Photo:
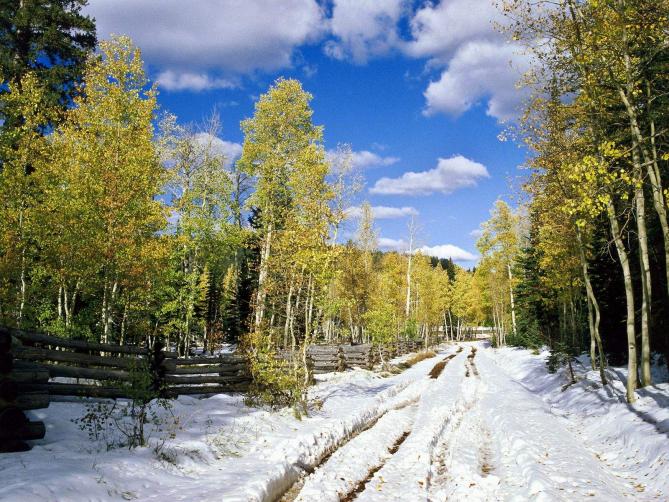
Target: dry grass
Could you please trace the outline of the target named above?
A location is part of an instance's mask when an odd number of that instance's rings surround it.
[[[416,353],[401,364],[406,365],[406,369],[424,360],[431,358],[436,357],[436,352],[430,350],[427,350]]]

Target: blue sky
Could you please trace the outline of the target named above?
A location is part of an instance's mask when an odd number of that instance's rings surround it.
[[[96,17],[100,39],[117,32],[130,35],[142,50],[151,77],[159,82],[161,108],[176,114],[182,122],[200,121],[216,107],[223,121],[222,138],[232,157],[237,153],[243,138],[238,123],[253,113],[254,100],[279,76],[298,78],[313,96],[314,122],[324,125],[326,149],[334,149],[340,143],[349,143],[367,183],[357,202],[368,200],[376,209],[382,247],[402,249],[406,243],[409,215],[413,214],[419,226],[418,241],[431,255],[451,256],[466,266],[475,263],[475,231],[486,218],[497,197],[509,198],[511,180],[518,178],[524,152],[512,143],[497,139],[505,124],[515,119],[522,96],[514,86],[527,62],[492,26],[502,18],[488,0],[411,1],[407,0],[203,0],[183,2],[177,0],[90,0],[89,12]],[[352,232],[357,222],[352,217],[347,229]]]

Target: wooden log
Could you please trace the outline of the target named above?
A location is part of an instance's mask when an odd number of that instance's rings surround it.
[[[6,430],[7,431],[13,431],[18,429],[28,423],[28,419],[25,415],[22,410],[15,406],[11,406],[0,411],[0,431]]]
[[[50,401],[49,394],[45,392],[30,392],[26,393],[20,394],[15,400],[11,401],[0,399],[0,409],[4,409],[12,407],[16,407],[22,410],[27,410],[48,408]]]
[[[176,384],[174,385],[185,384],[189,385],[194,384],[209,384],[238,383],[248,379],[242,376],[221,376],[213,375],[191,376],[183,376],[165,375],[165,381],[169,384]]]
[[[196,366],[187,367],[185,366],[176,367],[171,373],[178,375],[199,374],[213,374],[243,372],[247,372],[247,366],[242,364],[232,364],[230,365],[220,364],[218,365]]]
[[[14,365],[12,353],[4,352],[0,354],[0,374],[9,373],[12,369]]]
[[[107,398],[128,398],[127,390],[116,387],[101,386],[80,384],[70,384],[50,382],[46,384],[23,384],[21,387],[22,390],[38,392],[47,392],[51,395],[88,397]]]
[[[370,351],[371,347],[367,346],[342,346],[342,351],[346,354],[361,353],[365,353]]]
[[[238,355],[222,355],[213,357],[201,356],[186,358],[179,358],[175,361],[177,366],[183,366],[203,364],[208,365],[214,364],[235,363],[243,363],[247,360],[245,357]]]
[[[0,333],[4,331],[16,337],[25,343],[35,343],[64,348],[83,350],[95,352],[107,352],[123,354],[148,355],[148,350],[143,347],[102,343],[90,342],[82,340],[73,340],[32,332],[10,328],[4,328],[0,327]]]
[[[340,358],[336,355],[330,356],[316,356],[310,355],[309,358],[314,361],[338,361],[339,359]]]
[[[113,357],[101,356],[54,350],[32,347],[25,347],[16,351],[16,358],[28,361],[52,361],[70,363],[87,366],[107,366],[128,369],[140,366],[145,360],[132,357]]]
[[[40,421],[36,421],[34,422],[26,422],[19,427],[13,430],[9,430],[0,428],[0,441],[15,440],[35,440],[44,438],[46,431],[44,423]]]
[[[12,336],[8,331],[0,329],[0,353],[9,352],[11,348],[12,342]]]
[[[176,361],[178,360],[171,358],[167,358],[160,362],[160,367],[166,372],[173,372],[176,370],[177,366]]]
[[[0,453],[4,453],[25,452],[30,450],[31,448],[28,444],[23,441],[15,439],[8,439],[4,440],[0,440]]]
[[[14,381],[7,378],[0,380],[0,399],[7,401],[14,401],[17,397],[19,393],[18,386],[17,382]]]
[[[52,377],[65,377],[80,378],[98,380],[115,380],[128,381],[130,378],[130,374],[128,371],[102,368],[83,368],[64,365],[49,364],[45,364],[49,375]]]
[[[39,382],[47,382],[49,379],[49,371],[44,366],[31,364],[33,365],[16,365],[13,369],[7,376],[14,381],[19,383],[28,382],[38,383]]]
[[[172,397],[176,397],[180,395],[216,394],[223,393],[229,393],[246,392],[249,388],[251,381],[248,382],[235,384],[225,385],[197,386],[181,386],[169,387],[167,390],[167,394]]]

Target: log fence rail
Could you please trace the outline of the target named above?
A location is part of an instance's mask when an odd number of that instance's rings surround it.
[[[0,451],[23,451],[29,448],[25,441],[44,438],[46,428],[42,422],[31,422],[23,411],[48,407],[51,396],[74,396],[96,398],[131,398],[138,372],[142,373],[146,383],[146,374],[150,375],[152,389],[164,398],[174,398],[183,395],[246,392],[253,381],[245,356],[234,354],[177,358],[177,353],[166,350],[160,341],[151,347],[88,342],[63,338],[0,326]],[[398,355],[419,350],[424,344],[416,341],[400,341],[392,345],[381,348],[368,344],[354,345],[313,345],[308,348],[307,359],[313,374],[341,371],[356,367],[371,369],[378,363]],[[281,351],[277,357],[288,359],[301,358],[303,354]]]

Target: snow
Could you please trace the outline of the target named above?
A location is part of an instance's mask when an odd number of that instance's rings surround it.
[[[47,435],[28,452],[0,455],[0,501],[212,500],[239,501],[275,500],[293,486],[289,500],[327,502],[350,496],[362,501],[489,500],[667,500],[669,496],[669,384],[664,383],[640,390],[635,405],[625,403],[624,369],[607,369],[613,384],[604,388],[584,357],[574,365],[578,382],[562,390],[567,381],[564,371],[547,374],[544,354],[509,348],[492,349],[481,343],[464,343],[442,347],[437,357],[424,360],[400,374],[386,377],[363,369],[322,375],[310,392],[312,407],[309,416],[299,421],[290,410],[273,411],[245,406],[242,396],[218,395],[204,398],[180,397],[170,410],[159,409],[164,430],[151,430],[150,446],[131,451],[117,448],[108,451],[104,439],[93,441],[73,421],[85,413],[85,401],[74,399],[53,402],[49,408],[30,413],[47,424]],[[431,369],[448,355],[453,355],[438,378],[428,378]]]

